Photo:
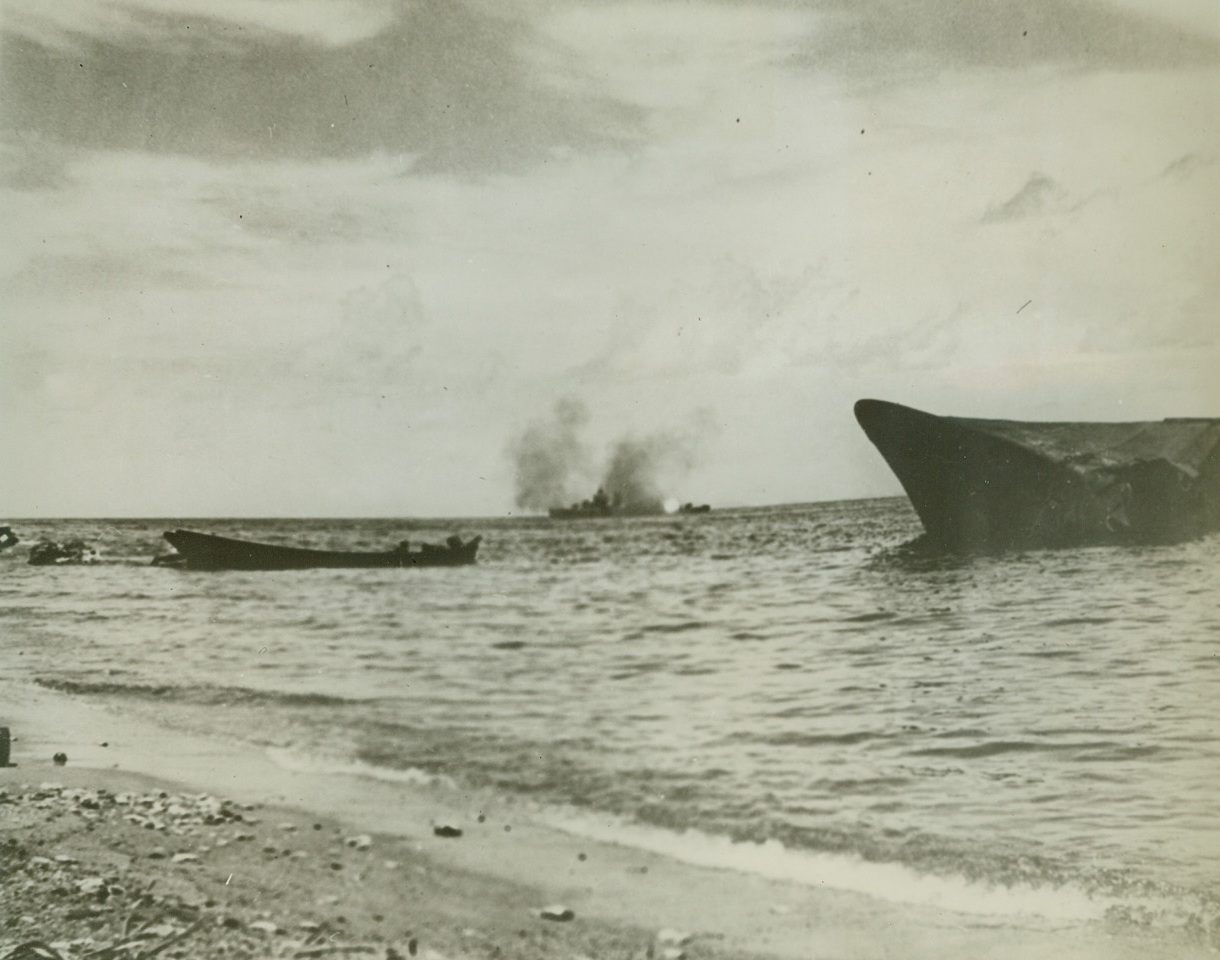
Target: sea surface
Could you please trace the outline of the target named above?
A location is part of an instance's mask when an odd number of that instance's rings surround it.
[[[285,765],[406,781],[422,775],[508,798],[563,829],[654,849],[688,860],[983,914],[1023,914],[1205,930],[1220,914],[1220,536],[1174,546],[1043,551],[985,557],[932,557],[908,547],[920,527],[905,498],[718,511],[706,515],[563,522],[537,518],[443,520],[197,519],[11,521],[24,542],[0,555],[0,672],[174,726],[252,741]],[[178,526],[274,542],[359,550],[481,532],[485,540],[476,567],[450,569],[193,572],[149,564],[166,547],[160,532]],[[30,567],[27,549],[40,539],[83,538],[100,550],[101,562],[88,566]]]

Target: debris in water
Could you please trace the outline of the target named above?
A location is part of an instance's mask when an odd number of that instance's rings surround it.
[[[81,539],[62,542],[43,540],[31,548],[28,563],[35,566],[74,564],[85,564],[98,562],[101,556],[96,549]]]

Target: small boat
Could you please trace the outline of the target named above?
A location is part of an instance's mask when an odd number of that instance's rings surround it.
[[[176,554],[154,558],[153,564],[177,566],[193,569],[274,570],[321,568],[380,568],[470,565],[474,563],[481,539],[478,535],[464,542],[457,535],[449,537],[443,545],[423,543],[416,551],[405,540],[392,550],[378,552],[330,551],[253,542],[187,530],[177,530],[164,532],[164,538],[177,550]]]
[[[930,545],[949,549],[984,550],[1105,544],[1181,542],[1220,529],[1220,418],[1178,418],[1147,422],[1027,422],[938,416],[886,401],[865,399],[855,404],[855,417],[902,484],[925,529]]]

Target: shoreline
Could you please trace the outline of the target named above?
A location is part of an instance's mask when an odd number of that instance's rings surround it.
[[[318,920],[319,898],[340,897],[345,944],[372,944],[387,957],[413,940],[442,957],[632,958],[646,956],[815,958],[819,960],[1045,957],[1066,960],[1214,957],[1203,937],[1165,943],[1165,931],[1026,916],[989,917],[895,902],[868,894],[688,863],[660,853],[539,825],[521,805],[499,798],[475,796],[440,782],[416,784],[290,769],[275,764],[264,749],[156,727],[65,694],[0,680],[0,724],[11,728],[13,766],[0,771],[0,789],[8,792],[0,840],[35,852],[71,822],[75,861],[84,866],[118,852],[129,881],[177,884],[184,873],[194,879],[206,919],[239,915],[237,928],[205,923],[193,934],[257,930],[259,937],[288,942]],[[182,862],[149,856],[167,845],[161,830],[132,830],[120,804],[103,819],[80,818],[70,807],[72,790],[210,797],[255,811],[259,824],[199,825]],[[27,934],[56,942],[54,904],[24,903],[18,916],[34,919],[0,932],[0,959]],[[539,913],[549,906],[561,906],[575,915],[566,921],[547,921]],[[33,800],[45,783],[62,784],[65,791]],[[355,850],[345,840],[368,835],[368,847]],[[284,885],[288,862],[301,885]],[[461,830],[461,836],[440,836],[434,831],[446,826]],[[236,831],[256,834],[250,842],[231,842]],[[248,887],[234,888],[229,876],[248,876]],[[62,750],[69,761],[57,767],[50,758]]]

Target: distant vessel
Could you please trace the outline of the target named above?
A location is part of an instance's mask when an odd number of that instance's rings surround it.
[[[1220,529],[1220,418],[1180,418],[1134,423],[1028,422],[938,416],[882,400],[864,399],[855,404],[855,417],[901,482],[933,545],[953,549],[1000,549],[1116,543],[1167,543],[1189,539]]]
[[[567,507],[551,507],[548,512],[551,519],[588,519],[635,516],[652,516],[665,514],[664,505],[660,500],[641,500],[625,501],[621,495],[616,493],[613,497],[607,494],[604,488],[599,487],[593,497]]]
[[[481,537],[477,536],[464,543],[459,536],[450,536],[444,545],[422,544],[419,550],[411,550],[405,541],[393,549],[381,552],[328,551],[253,542],[180,529],[164,533],[164,538],[177,550],[177,555],[155,558],[153,563],[198,569],[269,570],[324,568],[374,568],[469,565],[474,563]]]

